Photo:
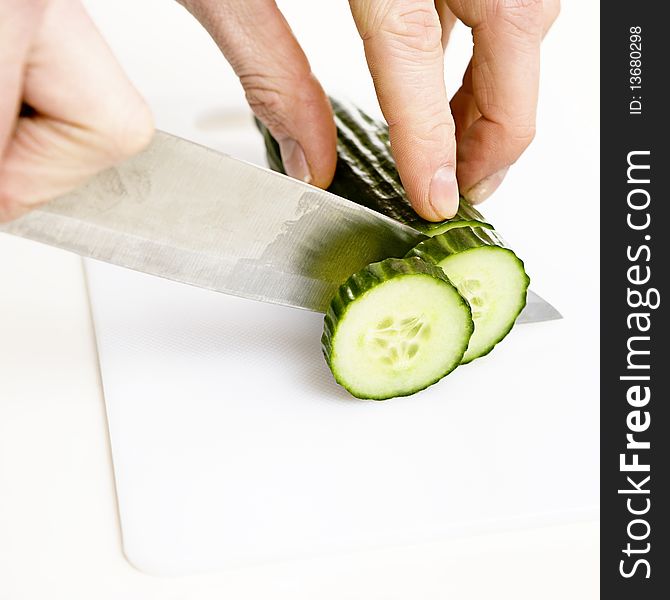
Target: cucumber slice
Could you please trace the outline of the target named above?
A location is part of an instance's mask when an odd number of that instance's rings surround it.
[[[507,249],[491,225],[487,223],[479,212],[462,198],[455,219],[434,223],[421,219],[412,208],[400,180],[390,149],[388,129],[386,124],[373,118],[354,106],[331,99],[338,137],[337,144],[338,160],[334,179],[328,190],[413,227],[431,238],[421,243],[408,255],[419,256],[434,264],[440,265],[462,294],[471,302],[475,320],[475,332],[462,362],[468,362],[489,352],[508,333],[525,304],[528,279],[521,262],[511,250]],[[268,163],[274,169],[284,172],[278,145],[264,125],[256,122],[265,139]]]
[[[441,270],[417,257],[401,259],[392,258],[369,265],[349,278],[339,289],[326,314],[322,339],[323,353],[337,382],[358,398],[381,400],[415,393],[435,383],[459,365],[466,350],[474,328],[469,306]]]
[[[442,268],[449,279],[470,304],[475,328],[462,362],[467,363],[490,352],[509,332],[526,303],[526,295],[529,282],[523,263],[511,249],[505,247],[495,232],[478,227],[462,227],[453,229],[422,242],[409,252],[407,256],[417,256]]]

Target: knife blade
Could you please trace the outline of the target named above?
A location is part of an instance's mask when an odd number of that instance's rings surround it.
[[[324,312],[340,283],[370,262],[403,255],[426,236],[408,226],[313,186],[160,131],[146,150],[118,166],[98,174],[85,185],[12,222],[0,226],[1,231],[58,247],[81,255],[164,278],[246,298]],[[519,321],[545,320],[557,311],[538,296]]]

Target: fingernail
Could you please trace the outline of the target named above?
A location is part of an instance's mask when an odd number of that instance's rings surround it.
[[[308,164],[306,160],[304,152],[298,142],[292,139],[285,139],[280,142],[280,152],[283,164],[287,174],[306,183],[310,183],[312,179]]]
[[[429,201],[435,213],[440,217],[444,219],[450,218],[454,216],[458,210],[459,196],[458,185],[456,179],[455,169],[450,166],[441,166],[434,174],[431,181],[429,191]]]
[[[479,204],[485,200],[500,186],[508,171],[509,167],[506,167],[483,179],[468,190],[469,191],[464,192],[464,196],[470,204]]]

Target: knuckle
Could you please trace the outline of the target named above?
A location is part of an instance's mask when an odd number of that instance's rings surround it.
[[[0,187],[0,224],[11,220],[16,209],[15,208],[16,202],[6,190]]]
[[[497,4],[504,10],[530,10],[532,9],[540,11],[542,10],[543,0],[497,0]]]
[[[149,143],[153,137],[154,129],[152,116],[147,106],[142,102],[134,102],[129,104],[125,110],[104,113],[104,124],[93,126],[80,132],[80,145],[89,147],[92,153],[89,157],[91,162],[103,168],[113,165],[143,150]]]
[[[154,132],[153,118],[147,106],[142,102],[139,106],[135,106],[124,115],[125,118],[109,133],[111,156],[113,160],[121,160],[131,156],[143,150],[150,142],[153,136]]]
[[[388,119],[389,127],[413,138],[418,142],[431,143],[441,147],[448,143],[452,145],[455,134],[455,124],[446,99],[438,98],[431,101],[420,101],[407,102],[404,109],[397,112],[394,119]]]
[[[493,3],[493,13],[508,24],[520,34],[524,36],[535,36],[541,34],[543,26],[543,0],[495,0]]]
[[[432,144],[441,149],[453,145],[453,141],[455,136],[455,125],[453,120],[446,121],[444,120],[434,120],[432,121],[420,122],[415,129],[419,141],[426,143]]]
[[[560,0],[545,0],[544,5],[544,15],[545,29],[547,29],[555,22],[559,15],[561,10],[561,4]]]
[[[240,78],[242,84],[245,91],[245,95],[247,102],[252,110],[265,125],[272,130],[282,126],[284,120],[282,116],[284,112],[285,106],[282,94],[274,87],[268,84],[266,79],[255,75],[245,75]]]
[[[31,206],[18,194],[10,186],[0,185],[0,223],[7,222],[21,216]]]
[[[396,159],[406,159],[401,162],[412,162],[416,160],[418,155],[429,157],[442,163],[453,163],[455,154],[455,129],[453,121],[443,121],[429,122],[425,121],[409,123],[405,121],[391,126],[389,131],[391,144]]]
[[[536,127],[535,123],[531,123],[509,128],[507,134],[515,150],[518,155],[525,151],[534,139],[536,135]]]
[[[397,49],[419,54],[442,52],[442,31],[439,17],[433,2],[419,1],[408,1],[392,2],[388,4],[388,8],[383,17],[379,18],[377,28],[369,30],[368,37],[375,35],[384,36]]]

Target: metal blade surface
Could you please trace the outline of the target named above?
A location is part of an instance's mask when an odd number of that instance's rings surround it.
[[[400,257],[425,237],[420,232],[352,202],[293,179],[159,131],[150,146],[139,155],[94,177],[88,184],[12,222],[0,226],[0,230],[96,259],[164,278],[246,298],[324,312],[340,283],[368,264],[391,256]],[[530,290],[527,305],[516,322],[527,323],[561,318],[560,312]]]
[[[527,303],[518,318],[516,322],[521,324],[538,322],[561,319],[563,318],[559,311],[532,290],[528,290],[527,295]]]
[[[340,282],[369,263],[392,256],[401,257],[424,236],[409,227],[325,191],[159,131],[148,149],[117,167],[101,173],[83,187],[1,227],[3,231],[72,251],[81,255],[180,282],[248,298],[321,311],[325,311]]]

